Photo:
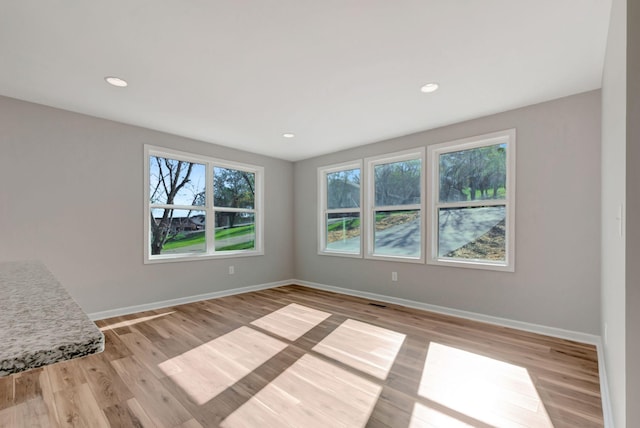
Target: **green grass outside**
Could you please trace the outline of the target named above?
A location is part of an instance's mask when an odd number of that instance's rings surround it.
[[[215,236],[216,240],[226,238],[239,236],[251,233],[253,233],[255,229],[254,225],[248,225],[244,226],[237,226],[232,228],[217,230]]]
[[[250,241],[237,244],[226,246],[221,248],[217,248],[216,251],[231,251],[238,250],[255,249],[255,241]]]
[[[358,229],[360,226],[360,218],[352,218],[344,222],[344,226],[347,230]],[[337,221],[328,225],[327,231],[330,232],[343,229],[343,221]]]
[[[163,249],[167,250],[172,249],[180,248],[192,245],[203,244],[205,240],[204,231],[186,235],[182,232],[172,239],[167,241],[163,246]]]
[[[180,248],[193,245],[203,244],[205,241],[205,231],[187,234],[181,233],[166,242],[163,247],[163,250],[168,250]],[[255,229],[254,225],[246,225],[225,229],[217,230],[215,234],[215,239],[217,240],[245,235],[254,233]],[[223,250],[253,249],[255,245],[253,240],[251,241],[232,245],[218,249],[218,251]]]
[[[344,228],[347,230],[359,229],[361,224],[360,218],[350,218],[344,222]],[[406,211],[393,211],[389,213],[376,213],[376,221],[378,222],[383,220],[386,218],[401,215],[406,215]],[[339,231],[343,229],[343,221],[335,221],[335,218],[333,222],[327,226],[327,232]]]

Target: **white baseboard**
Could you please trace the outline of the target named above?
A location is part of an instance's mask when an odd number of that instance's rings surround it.
[[[598,361],[599,377],[603,412],[604,426],[606,428],[614,428],[613,412],[608,385],[608,379],[606,373],[606,362],[603,342],[597,344]]]
[[[594,345],[601,346],[601,340],[600,336],[530,323],[503,318],[414,301],[375,293],[361,291],[312,282],[296,279],[287,280],[243,287],[161,301],[97,312],[88,314],[90,320],[97,320],[157,309],[211,299],[261,290],[292,284],[297,284],[312,288],[380,301],[399,305],[487,323],[532,332]]]
[[[594,345],[600,344],[600,336],[530,323],[492,316],[434,305],[390,296],[344,288],[300,280],[292,280],[294,283],[313,288],[385,302],[399,305],[467,319],[531,332]]]
[[[290,279],[285,281],[281,281],[231,289],[196,295],[173,299],[138,305],[131,306],[87,314],[89,318],[94,321],[114,317],[163,308],[200,301],[212,299],[266,289],[293,284]]]

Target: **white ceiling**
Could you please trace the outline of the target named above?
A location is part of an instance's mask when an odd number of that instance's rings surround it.
[[[297,160],[569,95],[600,88],[611,0],[222,0],[122,0],[100,1],[66,0],[3,0],[0,10],[0,94],[285,159]],[[102,79],[113,74],[130,82],[126,89],[111,87]],[[440,83],[440,90],[432,94],[421,94],[420,87],[431,80]],[[282,138],[284,132],[296,133],[293,139]]]

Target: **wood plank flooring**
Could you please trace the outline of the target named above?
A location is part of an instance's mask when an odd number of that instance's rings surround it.
[[[293,285],[97,321],[106,338],[106,350],[102,353],[0,378],[0,427],[274,427],[279,426],[302,427],[603,427],[603,422],[596,350],[594,346],[387,304],[378,307],[363,299]]]

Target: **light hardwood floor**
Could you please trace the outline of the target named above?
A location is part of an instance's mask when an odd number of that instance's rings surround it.
[[[593,346],[393,305],[376,306],[367,300],[293,285],[98,321],[106,337],[106,350],[102,353],[0,378],[0,427],[228,427],[445,427],[602,427],[603,423],[596,350]]]

